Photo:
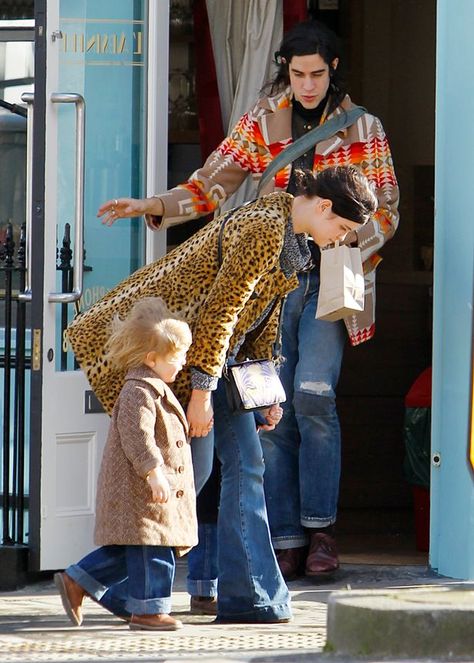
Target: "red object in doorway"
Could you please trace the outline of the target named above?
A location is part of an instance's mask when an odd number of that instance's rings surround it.
[[[431,407],[432,389],[432,368],[431,366],[422,371],[422,372],[413,383],[405,397],[405,407]]]
[[[293,27],[294,24],[308,19],[307,0],[284,0],[283,5],[284,32],[286,32]]]
[[[416,548],[418,551],[425,552],[429,551],[430,510],[430,493],[429,489],[418,485],[413,485],[414,514],[415,524]]]
[[[198,109],[201,153],[203,163],[225,136],[222,121],[217,79],[208,18],[205,0],[196,0],[193,6],[194,27],[196,36],[195,43],[196,67],[196,93]]]

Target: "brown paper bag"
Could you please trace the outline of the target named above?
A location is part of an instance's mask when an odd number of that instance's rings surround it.
[[[335,246],[321,251],[320,280],[320,285],[317,309],[315,318],[323,320],[335,321],[364,310],[364,279],[360,248],[341,245],[337,242]]]

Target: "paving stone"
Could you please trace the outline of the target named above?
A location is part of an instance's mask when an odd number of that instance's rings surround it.
[[[85,623],[79,628],[71,626],[66,617],[51,577],[28,585],[20,590],[0,593],[0,663],[64,662],[68,661],[130,663],[134,662],[185,663],[199,661],[207,663],[235,662],[260,663],[352,662],[356,658],[325,653],[327,603],[333,592],[353,588],[353,592],[377,588],[397,593],[407,587],[417,588],[460,587],[460,583],[438,577],[422,566],[400,567],[384,567],[372,565],[343,565],[334,582],[319,584],[305,578],[289,583],[292,599],[294,618],[291,623],[280,625],[213,625],[211,617],[191,615],[189,611],[189,597],[186,591],[186,560],[179,560],[173,595],[173,613],[183,621],[185,627],[178,632],[158,633],[131,631],[125,623],[115,618],[95,603],[87,599],[84,605]]]

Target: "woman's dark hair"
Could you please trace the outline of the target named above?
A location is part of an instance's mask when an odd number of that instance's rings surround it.
[[[266,87],[270,94],[275,94],[289,85],[289,64],[294,56],[299,56],[319,54],[324,61],[329,66],[330,80],[331,105],[330,112],[339,105],[346,93],[346,87],[342,77],[341,56],[341,49],[339,38],[325,25],[317,21],[311,20],[298,23],[284,35],[279,50],[274,54],[278,70],[274,78]],[[337,68],[333,69],[331,65],[335,58],[340,59]]]
[[[333,213],[346,219],[359,223],[365,223],[378,207],[378,201],[372,185],[364,174],[356,166],[338,166],[328,168],[315,174],[308,170],[298,170],[296,174],[297,182],[297,194],[312,197],[317,196],[331,201]]]

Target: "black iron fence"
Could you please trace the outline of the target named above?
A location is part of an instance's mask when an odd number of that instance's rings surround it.
[[[24,544],[28,541],[28,527],[29,447],[30,443],[29,422],[31,361],[31,329],[29,303],[21,300],[18,295],[25,289],[26,241],[25,228],[9,223],[0,229],[0,396],[2,404],[2,438],[0,460],[0,525],[2,533],[1,546]],[[57,251],[56,269],[61,272],[61,292],[72,292],[73,275],[70,224],[66,223],[61,246]],[[60,370],[71,368],[78,368],[75,359],[68,356],[66,345],[60,342]],[[68,324],[69,304],[61,304],[61,340]]]

